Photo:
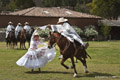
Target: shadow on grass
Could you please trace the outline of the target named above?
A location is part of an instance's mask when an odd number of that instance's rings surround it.
[[[27,48],[25,49],[18,48],[15,50],[29,50]]]
[[[47,74],[52,73],[57,74],[55,73],[66,74],[74,74],[70,72],[66,72],[54,71],[40,71],[42,72],[37,71],[31,72],[33,71],[28,71],[24,73],[33,74]]]
[[[88,47],[91,48],[110,48],[108,47]]]
[[[111,77],[116,76],[111,74],[105,73],[93,72],[91,73],[89,73],[82,76],[78,76],[77,78],[82,77],[93,77],[97,78],[104,77],[102,78],[107,77]]]

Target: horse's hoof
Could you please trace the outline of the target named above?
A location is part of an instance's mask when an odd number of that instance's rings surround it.
[[[77,75],[78,74],[74,73],[73,77],[77,77]]]
[[[85,73],[89,73],[89,71],[85,71]]]
[[[69,69],[73,69],[73,66],[69,66]]]

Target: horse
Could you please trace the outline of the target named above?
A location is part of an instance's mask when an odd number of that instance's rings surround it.
[[[23,28],[20,32],[19,37],[20,45],[20,49],[26,49],[25,43],[26,41],[26,30],[24,29]]]
[[[28,42],[28,46],[30,46],[30,43],[31,37],[34,31],[34,28],[31,28],[29,32],[26,33],[26,41]]]
[[[62,62],[61,60],[61,65],[65,67],[66,69],[70,69],[70,68],[74,69],[74,73],[73,77],[76,77],[77,75],[76,67],[75,66],[74,57],[75,57],[82,62],[82,65],[83,63],[85,73],[88,73],[89,72],[87,66],[86,62],[86,58],[89,56],[91,58],[87,53],[85,49],[82,47],[81,48],[81,44],[76,41],[75,42],[74,40],[75,44],[74,46],[74,43],[70,42],[67,38],[61,35],[61,34],[57,32],[53,32],[49,34],[48,48],[50,48],[54,47],[55,44],[57,44],[60,49],[60,54],[63,55]],[[63,63],[69,58],[70,58],[72,62],[72,66],[70,67],[69,67]],[[76,48],[75,46],[76,45]]]
[[[15,36],[15,30],[13,28],[12,31],[10,31],[7,38],[6,39],[6,43],[7,49],[9,47],[10,48],[14,48],[15,44],[17,47],[17,44]]]

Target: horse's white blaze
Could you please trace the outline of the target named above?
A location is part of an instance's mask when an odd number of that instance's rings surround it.
[[[78,74],[74,73],[73,77],[76,77],[77,75]]]

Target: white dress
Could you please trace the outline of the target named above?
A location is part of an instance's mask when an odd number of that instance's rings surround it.
[[[29,48],[27,53],[16,62],[17,65],[26,67],[27,68],[35,69],[36,68],[40,68],[44,66],[45,66],[45,63],[46,65],[49,61],[53,60],[56,54],[55,50],[54,49],[54,48],[49,49],[48,47],[47,49],[47,45],[43,47],[39,48],[38,49],[38,45],[45,44],[45,43],[39,41],[35,41],[33,38],[35,32],[36,32],[36,29],[35,31],[33,34],[32,38],[31,36],[31,41],[30,48]]]

